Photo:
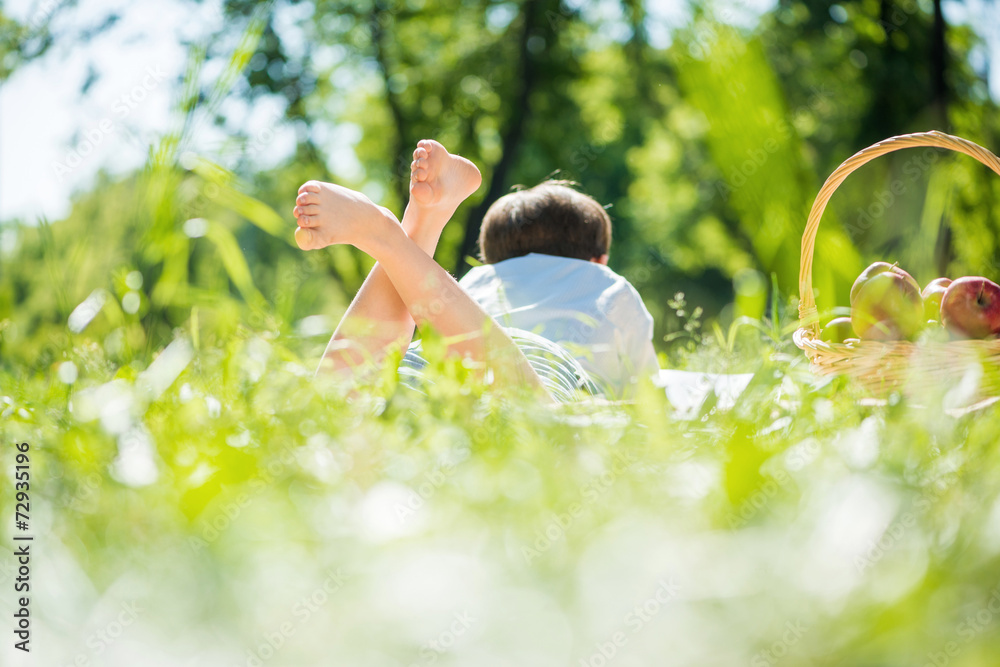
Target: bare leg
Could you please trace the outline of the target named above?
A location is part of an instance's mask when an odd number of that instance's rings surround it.
[[[378,364],[391,349],[408,347],[416,324],[380,263],[375,265],[352,302],[333,335],[321,362],[319,371],[352,372],[367,362]],[[411,198],[402,220],[403,231],[428,255],[432,257],[444,227],[460,204],[481,186],[481,176],[474,164],[464,158],[450,154],[436,141],[422,140],[413,154],[410,188]],[[322,184],[309,181],[300,188],[294,212],[297,217],[315,212]]]
[[[377,260],[411,316],[417,322],[427,322],[446,338],[452,351],[484,362],[494,370],[497,383],[509,387],[530,387],[551,401],[551,398],[525,357],[509,337],[455,281],[453,277],[407,236],[390,211],[376,206],[363,195],[333,184],[317,183],[316,203],[307,205],[298,219],[299,226],[295,234],[298,245],[305,250],[321,248],[337,243],[351,243]]]

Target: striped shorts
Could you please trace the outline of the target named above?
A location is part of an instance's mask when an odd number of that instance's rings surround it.
[[[596,384],[573,356],[563,347],[536,334],[516,328],[505,328],[506,332],[522,352],[546,388],[555,400],[562,403],[569,403],[589,397],[604,395]],[[429,382],[423,370],[428,362],[422,355],[422,348],[419,341],[415,341],[409,347],[400,364],[399,371],[400,381],[405,385],[420,391],[422,384]]]

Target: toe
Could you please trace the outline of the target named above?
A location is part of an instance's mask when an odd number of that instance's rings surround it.
[[[312,215],[306,215],[305,214],[297,216],[297,222],[299,227],[306,228],[312,228],[317,226],[318,222],[316,216]]]
[[[296,199],[296,204],[300,205],[315,204],[319,204],[319,198],[318,194],[311,192],[302,192]]]
[[[418,145],[418,148],[414,150],[413,155],[414,160],[428,157],[428,150]]]
[[[411,187],[411,195],[418,203],[427,204],[432,203],[434,193],[432,188],[427,183],[421,182],[415,182]]]
[[[412,171],[411,174],[412,180],[419,182],[424,182],[427,178],[427,169],[417,168]]]
[[[427,140],[426,139],[418,141],[418,148],[424,149],[428,154],[432,151],[434,142],[431,140]]]
[[[312,180],[306,182],[299,188],[298,193],[301,194],[305,192],[318,193],[321,191],[320,183],[318,181]]]
[[[444,154],[448,154],[448,152],[442,144],[434,140],[424,140],[419,143],[423,147],[427,150],[429,154],[435,151],[443,152]]]
[[[320,211],[320,206],[313,204],[303,205],[297,206],[297,216],[314,216],[318,215]]]
[[[315,234],[313,230],[304,228],[299,228],[295,230],[294,238],[297,244],[302,250],[310,250],[316,248],[315,237],[314,239]]]

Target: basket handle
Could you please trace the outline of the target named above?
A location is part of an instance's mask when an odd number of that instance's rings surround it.
[[[935,130],[927,132],[896,136],[877,143],[860,151],[847,159],[830,175],[820,190],[812,206],[802,238],[799,284],[800,301],[799,306],[800,328],[810,328],[814,338],[818,338],[820,331],[816,306],[812,286],[812,270],[815,241],[821,218],[832,195],[849,174],[866,163],[882,155],[906,148],[926,146],[945,148],[966,154],[978,160],[1000,175],[1000,159],[990,151],[968,140]]]

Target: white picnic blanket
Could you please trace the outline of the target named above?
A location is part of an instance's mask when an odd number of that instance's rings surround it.
[[[668,399],[681,417],[696,415],[710,393],[714,392],[718,399],[718,407],[724,410],[732,407],[741,393],[745,390],[753,377],[753,373],[737,374],[717,374],[672,370],[661,370],[653,379],[655,385],[664,389]]]

